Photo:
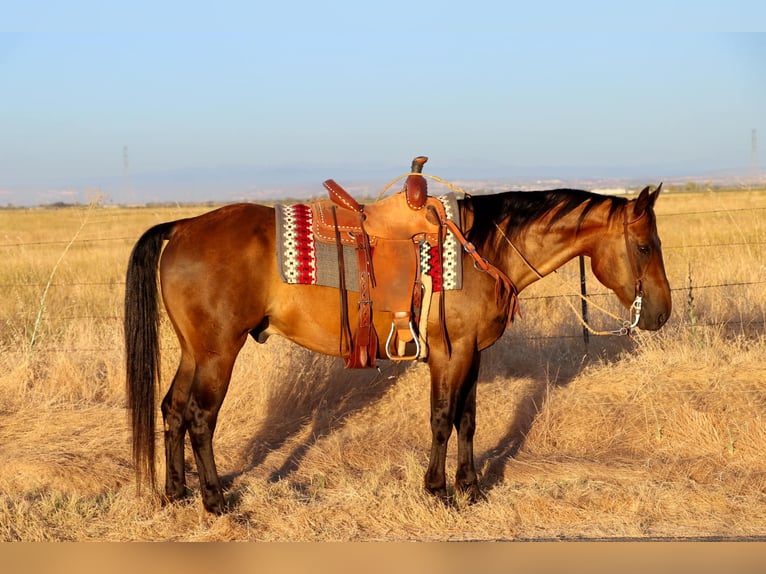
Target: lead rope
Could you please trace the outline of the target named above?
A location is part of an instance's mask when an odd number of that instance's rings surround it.
[[[566,296],[564,301],[569,305],[578,321],[592,334],[597,335],[618,335],[622,336],[629,335],[632,329],[637,326],[640,316],[642,303],[641,296],[637,296],[631,306],[630,311],[632,317],[635,310],[635,317],[633,321],[622,319],[599,306],[582,294],[576,294],[584,300],[611,317],[623,323],[621,328],[614,330],[595,330],[586,322],[580,313]]]

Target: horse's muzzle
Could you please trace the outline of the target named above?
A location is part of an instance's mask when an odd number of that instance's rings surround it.
[[[645,330],[655,331],[660,329],[667,321],[670,315],[670,308],[657,313],[648,312],[648,309],[643,313],[639,322],[638,327]]]

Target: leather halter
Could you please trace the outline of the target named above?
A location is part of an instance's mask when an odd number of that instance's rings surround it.
[[[646,208],[639,216],[628,222],[628,209],[626,205],[623,215],[623,232],[627,254],[635,282],[635,288],[634,293],[635,297],[630,309],[631,314],[635,311],[635,317],[632,322],[625,321],[622,328],[615,333],[620,334],[628,334],[630,330],[638,325],[642,308],[643,290],[643,280],[646,273],[646,268],[643,273],[639,273],[638,265],[630,245],[628,230],[628,226],[641,220],[647,213]]]
[[[632,250],[631,250],[628,232],[628,226],[641,220],[646,214],[646,209],[641,215],[630,221],[628,221],[628,209],[626,205],[623,215],[623,233],[628,257],[635,282],[635,295],[638,297],[643,296],[643,291],[642,282],[646,273],[646,268],[642,274],[639,274],[638,265]]]

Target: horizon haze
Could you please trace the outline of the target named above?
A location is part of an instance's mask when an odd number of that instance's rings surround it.
[[[508,188],[543,181],[657,181],[735,174],[734,179],[760,174],[757,137],[766,133],[766,33],[740,32],[766,20],[766,4],[745,1],[641,4],[641,8],[599,3],[538,7],[483,1],[459,8],[425,0],[416,5],[394,1],[382,6],[357,3],[254,5],[237,1],[205,6],[194,2],[153,4],[141,1],[124,6],[75,1],[38,10],[28,4],[9,6],[5,25],[19,23],[16,32],[0,32],[0,126],[0,206],[83,201],[98,192],[117,204],[153,201],[226,201],[263,195],[322,194],[321,182],[330,177],[349,187],[378,189],[407,170],[414,155],[430,156],[425,171],[455,182],[493,182]]]

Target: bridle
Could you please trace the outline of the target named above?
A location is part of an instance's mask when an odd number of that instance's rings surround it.
[[[628,230],[629,226],[641,220],[646,214],[646,210],[633,220],[628,220],[628,210],[626,205],[623,215],[623,234],[628,258],[635,283],[635,297],[629,309],[630,318],[626,320],[621,319],[605,309],[595,304],[584,295],[578,295],[583,299],[588,301],[600,310],[621,322],[622,326],[618,329],[609,331],[599,331],[592,328],[577,311],[568,299],[566,300],[580,321],[592,334],[601,335],[628,335],[639,323],[642,309],[643,291],[643,281],[646,271],[640,273],[634,253],[631,249]],[[506,235],[496,221],[495,226],[508,244],[524,263],[540,280],[543,276]]]
[[[638,325],[642,308],[643,290],[643,280],[646,273],[646,268],[643,273],[639,273],[638,265],[633,251],[630,245],[628,230],[628,226],[639,221],[646,215],[647,211],[645,209],[639,216],[628,222],[628,210],[626,205],[623,215],[623,232],[627,254],[631,267],[635,282],[635,298],[629,310],[632,317],[635,312],[635,317],[632,322],[624,320],[622,328],[619,330],[619,334],[628,334],[630,330]]]

